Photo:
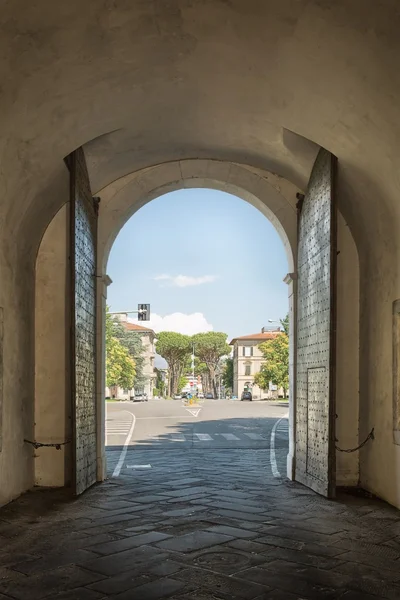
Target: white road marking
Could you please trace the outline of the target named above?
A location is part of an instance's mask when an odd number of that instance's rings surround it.
[[[128,447],[132,438],[136,422],[136,418],[133,413],[129,413],[133,418],[131,426],[126,438],[123,449],[122,450],[117,464],[111,477],[118,477],[120,473],[122,467],[124,463],[127,452]]]
[[[199,441],[212,441],[212,437],[208,434],[204,433],[195,433],[194,435],[198,437]]]
[[[201,408],[192,409],[190,408],[185,407],[187,411],[193,415],[194,417],[198,417],[201,410]]]
[[[279,419],[275,423],[271,432],[270,451],[270,461],[272,473],[275,478],[280,478],[281,476],[277,466],[276,456],[275,449],[275,445],[276,431],[278,426],[283,420],[288,418],[288,415]]]
[[[131,426],[131,421],[113,420],[107,419],[105,425],[105,429],[106,445],[108,445],[108,438],[111,436],[119,436],[128,434]]]
[[[264,439],[261,435],[254,433],[244,433],[246,436],[253,440],[264,440]]]
[[[127,465],[127,468],[130,469],[142,470],[147,469],[151,469],[151,464],[148,464],[144,465]]]
[[[174,433],[176,434],[170,434],[169,437],[170,440],[173,441],[185,442],[186,440],[185,436],[184,435],[179,433]]]
[[[224,436],[223,437],[227,440],[230,441],[238,441],[239,439],[238,437],[233,434],[229,433],[222,433],[218,435]]]

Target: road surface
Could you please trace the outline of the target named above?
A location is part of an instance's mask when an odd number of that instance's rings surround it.
[[[121,402],[108,402],[106,408],[106,443],[109,472],[114,477],[123,475],[130,466],[137,463],[138,468],[156,462],[157,451],[164,456],[169,452],[196,452],[200,460],[207,460],[207,452],[219,450],[256,450],[267,451],[270,455],[270,463],[273,474],[278,477],[285,474],[285,467],[288,442],[288,404],[283,402],[244,402],[228,400],[205,400],[197,405],[187,405],[181,400],[152,400],[144,403]]]

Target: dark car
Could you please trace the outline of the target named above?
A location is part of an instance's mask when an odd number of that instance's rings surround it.
[[[212,393],[206,393],[205,395],[205,399],[213,399],[214,397]]]
[[[252,393],[248,391],[244,391],[242,394],[241,398],[242,402],[243,400],[247,400],[252,401]]]

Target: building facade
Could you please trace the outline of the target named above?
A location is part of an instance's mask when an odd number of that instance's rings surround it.
[[[254,399],[259,399],[262,397],[270,397],[274,394],[269,390],[265,391],[260,389],[254,382],[254,377],[256,373],[260,371],[261,366],[264,361],[264,358],[259,346],[262,342],[273,339],[282,333],[279,331],[265,331],[263,327],[260,333],[251,334],[235,338],[229,343],[233,348],[233,394],[240,398],[244,391],[251,391]]]

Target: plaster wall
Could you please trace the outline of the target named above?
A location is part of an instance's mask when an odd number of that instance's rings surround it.
[[[23,0],[16,0],[3,5],[0,23],[0,79],[3,85],[0,100],[0,278],[0,306],[4,311],[4,367],[3,448],[0,454],[0,504],[28,488],[33,482],[32,451],[22,440],[33,435],[33,392],[34,269],[37,247],[49,222],[65,201],[62,191],[63,158],[80,145],[85,144],[94,194],[134,172],[141,172],[144,191],[148,190],[145,172],[158,164],[171,164],[177,172],[174,182],[183,180],[178,161],[196,158],[246,165],[248,172],[274,172],[277,179],[304,190],[319,144],[339,157],[339,207],[353,234],[360,257],[360,440],[375,426],[376,438],[360,452],[362,485],[400,507],[399,447],[392,443],[392,302],[400,297],[399,241],[400,219],[400,125],[398,114],[400,75],[395,58],[400,55],[400,17],[397,0],[339,0],[327,3],[321,0],[248,0],[175,1],[173,11],[170,4],[71,0],[64,4],[43,0],[28,4]],[[107,212],[113,227],[121,216],[118,208]]]
[[[358,446],[359,442],[359,299],[359,267],[357,249],[348,226],[342,215],[338,212],[337,243],[337,317],[336,340],[336,430],[337,446],[343,449],[352,449]],[[336,451],[336,482],[338,486],[357,486],[359,481],[359,452],[348,453]]]
[[[69,348],[68,344],[69,324],[68,246],[69,204],[62,207],[49,225],[42,239],[36,262],[35,311],[35,417],[34,432],[35,440],[44,443],[56,443],[71,440],[71,422],[69,376]],[[70,483],[71,455],[71,443],[67,443],[58,450],[53,447],[45,447],[35,450],[35,485],[42,486],[61,487]]]

